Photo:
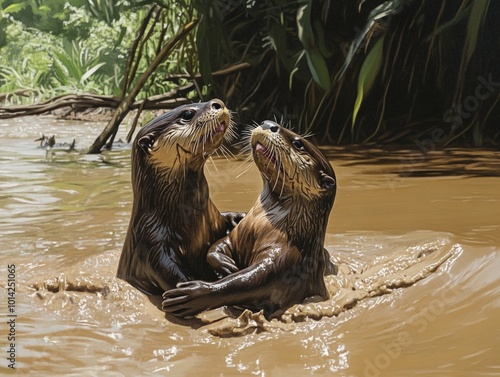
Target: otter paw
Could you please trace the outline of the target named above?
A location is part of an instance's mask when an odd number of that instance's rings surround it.
[[[164,292],[162,296],[164,300],[162,303],[162,310],[178,317],[186,317],[195,315],[204,310],[206,310],[210,308],[208,294],[211,291],[209,283],[198,281],[190,281],[190,282],[177,283],[177,288]]]
[[[223,212],[222,215],[226,220],[226,222],[228,226],[228,232],[238,225],[239,222],[246,216],[246,212]]]
[[[235,272],[239,271],[239,268],[237,267],[235,262],[232,258],[225,254],[220,252],[209,252],[207,256],[207,260],[210,265],[215,271],[219,278],[221,278]]]

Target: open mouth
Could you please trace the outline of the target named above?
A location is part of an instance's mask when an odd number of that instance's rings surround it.
[[[263,144],[259,143],[257,143],[255,149],[255,150],[263,155],[274,164],[276,165],[277,162],[275,158],[272,154]]]
[[[226,122],[224,121],[222,121],[218,126],[215,131],[217,133],[224,133],[227,127]]]

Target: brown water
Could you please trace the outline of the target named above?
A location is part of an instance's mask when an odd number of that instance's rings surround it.
[[[43,134],[55,135],[59,142],[77,139],[77,147],[88,146],[103,124],[57,122],[51,119],[28,118],[0,123],[0,218],[1,344],[0,373],[9,374],[7,308],[7,265],[16,264],[15,344],[17,374],[108,376],[164,375],[181,376],[228,376],[241,375],[272,376],[336,375],[343,376],[500,376],[500,152],[455,150],[422,154],[417,149],[386,151],[378,149],[332,148],[327,151],[337,174],[339,187],[329,223],[326,247],[341,269],[338,276],[326,278],[332,298],[325,302],[311,302],[293,307],[279,320],[267,321],[258,314],[235,314],[219,309],[200,316],[199,322],[173,323],[166,320],[161,312],[143,295],[114,276],[129,219],[131,203],[129,149],[125,147],[96,157],[58,151],[49,156],[32,141]],[[254,167],[239,177],[242,162],[216,159],[207,166],[212,198],[221,210],[249,210],[262,185]]]

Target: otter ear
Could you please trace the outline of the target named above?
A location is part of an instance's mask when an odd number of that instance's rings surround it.
[[[146,153],[149,153],[151,150],[155,140],[154,133],[150,133],[143,136],[137,141],[137,145]]]
[[[322,171],[321,172],[321,179],[320,183],[322,188],[326,190],[330,189],[336,185],[336,182],[334,178],[329,175],[328,175]]]

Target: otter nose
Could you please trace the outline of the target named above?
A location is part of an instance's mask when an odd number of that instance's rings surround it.
[[[209,106],[213,109],[218,110],[225,107],[225,105],[221,100],[217,99],[212,99],[214,100],[209,101]]]
[[[270,121],[264,121],[261,126],[263,130],[269,130],[273,133],[275,133],[279,132],[280,127],[277,123]]]

